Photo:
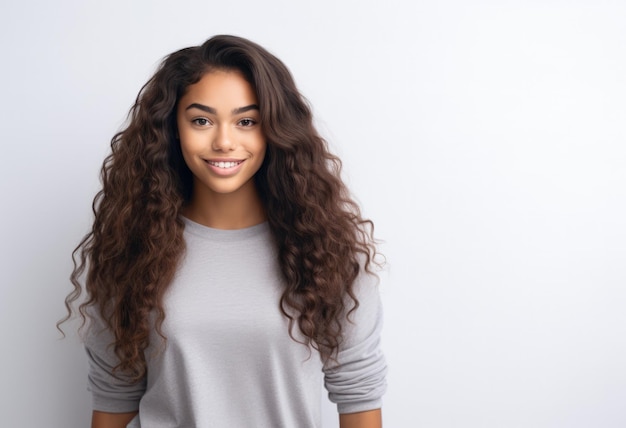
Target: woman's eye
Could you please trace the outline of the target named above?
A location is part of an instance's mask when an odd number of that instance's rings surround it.
[[[205,118],[197,118],[191,121],[193,123],[200,126],[206,126],[210,124],[210,122]]]
[[[247,118],[245,119],[241,119],[239,122],[240,126],[247,127],[252,126],[257,123],[252,119]]]

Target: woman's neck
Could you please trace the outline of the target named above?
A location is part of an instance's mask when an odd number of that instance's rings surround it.
[[[232,230],[250,227],[266,221],[267,217],[259,195],[254,185],[244,187],[233,193],[222,194],[213,192],[207,192],[205,188],[200,191],[194,191],[190,203],[183,208],[183,215],[193,221],[200,224],[217,229]]]

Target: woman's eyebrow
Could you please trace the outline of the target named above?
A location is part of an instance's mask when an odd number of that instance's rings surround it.
[[[194,108],[213,114],[217,114],[217,110],[215,108],[200,104],[196,103],[192,103],[184,110],[188,110]]]
[[[250,105],[233,109],[232,112],[234,115],[246,112],[252,110],[259,110],[259,109],[258,105],[254,104],[252,104]]]
[[[188,110],[194,108],[213,114],[217,114],[217,110],[215,108],[201,104],[197,103],[192,103],[185,109]],[[238,114],[246,112],[252,110],[259,110],[259,106],[255,104],[249,105],[233,109],[231,114]]]

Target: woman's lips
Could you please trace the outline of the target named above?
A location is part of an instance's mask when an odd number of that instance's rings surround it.
[[[225,160],[217,159],[213,159],[211,160],[205,160],[206,163],[211,171],[218,175],[227,176],[235,174],[241,167],[245,160],[229,159],[223,159]]]

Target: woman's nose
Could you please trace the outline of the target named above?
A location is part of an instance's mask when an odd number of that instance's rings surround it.
[[[234,150],[234,142],[230,130],[228,126],[219,126],[213,140],[212,145],[213,150],[218,151],[230,151]]]

